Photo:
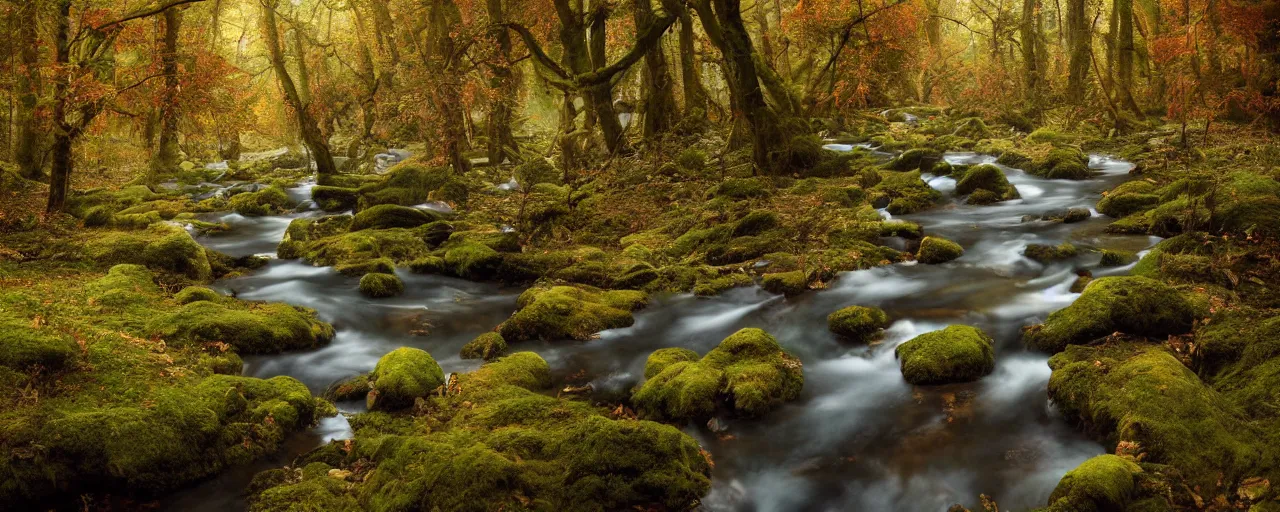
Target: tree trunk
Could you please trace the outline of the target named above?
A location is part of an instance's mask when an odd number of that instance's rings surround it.
[[[1141,116],[1141,110],[1132,95],[1132,88],[1134,53],[1134,40],[1133,7],[1132,0],[1115,0],[1115,8],[1118,20],[1116,67],[1116,86],[1118,98],[1122,106]]]
[[[17,130],[15,140],[14,159],[19,166],[21,175],[29,179],[42,179],[40,140],[41,133],[37,119],[38,98],[41,87],[39,53],[39,36],[37,31],[39,15],[36,2],[32,0],[17,3],[21,6],[16,14],[18,20],[16,34],[20,71],[15,73],[17,97],[17,108],[14,120]]]
[[[299,93],[288,71],[281,46],[275,13],[275,0],[265,0],[261,3],[262,9],[262,24],[271,62],[279,83],[283,91],[286,104],[294,112],[302,140],[315,159],[317,170],[317,183],[328,184],[332,176],[337,174],[336,167],[328,144],[315,119],[308,110]]]
[[[1091,40],[1087,17],[1085,12],[1086,4],[1085,0],[1068,0],[1067,22],[1069,54],[1069,70],[1067,94],[1068,100],[1072,103],[1079,103],[1083,101],[1086,95],[1087,77],[1090,66],[1090,48]]]
[[[506,21],[501,0],[485,0],[490,23],[495,27],[491,34],[498,44],[499,61],[492,69],[491,87],[500,92],[491,105],[487,123],[488,148],[487,153],[491,165],[499,165],[509,156],[514,161],[519,158],[518,148],[512,132],[513,109],[512,105],[517,101],[518,77],[509,63],[511,54],[511,44],[510,35],[503,25]]]
[[[645,68],[642,82],[644,91],[643,110],[644,124],[643,135],[647,138],[666,132],[674,125],[678,113],[672,89],[672,83],[662,46],[659,42],[645,54]],[[642,33],[650,28],[655,21],[650,0],[635,0],[634,16],[637,33]]]
[[[694,111],[701,110],[705,116],[708,104],[697,62],[692,17],[689,10],[681,6],[679,12],[680,29],[679,38],[681,74],[685,111],[686,115],[694,115]]]
[[[73,137],[72,127],[66,122],[66,108],[70,84],[70,76],[66,75],[70,57],[69,41],[71,0],[57,0],[58,13],[55,22],[55,67],[60,75],[55,78],[53,111],[54,137],[52,151],[52,163],[46,213],[62,212],[66,202],[73,163],[72,147]]]
[[[740,0],[693,0],[693,4],[697,10],[710,39],[718,46],[724,58],[724,64],[733,99],[732,103],[735,117],[743,120],[749,129],[753,148],[753,161],[758,172],[779,172],[771,162],[770,154],[780,137],[775,116],[769,109],[762,91],[753,56],[754,52],[753,45],[742,18]]]
[[[179,82],[177,58],[179,33],[182,17],[181,9],[172,8],[164,11],[164,20],[163,53],[161,57],[164,77],[164,88],[160,111],[160,125],[159,142],[156,153],[153,157],[151,168],[153,172],[165,171],[175,168],[179,162],[178,123],[179,119],[178,104]]]
[[[1020,28],[1021,44],[1021,51],[1024,69],[1024,84],[1026,97],[1033,111],[1038,111],[1041,105],[1045,73],[1045,50],[1043,41],[1041,5],[1040,0],[1023,0],[1023,10]]]
[[[431,39],[427,52],[428,66],[435,71],[433,75],[438,82],[431,92],[431,102],[440,118],[444,137],[444,148],[447,158],[455,173],[462,174],[469,171],[471,162],[462,154],[467,148],[465,113],[460,102],[461,94],[461,86],[453,69],[454,52],[455,48],[451,30],[461,22],[461,16],[456,5],[452,0],[434,0],[428,15],[431,28]]]
[[[595,114],[605,140],[606,146],[610,154],[616,154],[623,151],[628,147],[623,128],[614,108],[611,81],[605,80],[600,83],[588,87],[588,102],[591,109]],[[606,7],[602,6],[593,11],[591,18],[589,43],[588,47],[592,69],[599,70],[608,66],[606,47],[607,40],[606,23],[609,13]]]

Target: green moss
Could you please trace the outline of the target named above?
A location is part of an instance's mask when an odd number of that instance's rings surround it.
[[[1113,267],[1125,265],[1131,262],[1135,259],[1136,255],[1129,251],[1106,249],[1102,251],[1102,255],[1099,265],[1105,267]]]
[[[1172,287],[1150,278],[1135,276],[1099,278],[1090,283],[1079,298],[1069,306],[1050,315],[1044,324],[1028,327],[1023,334],[1023,339],[1030,347],[1043,351],[1053,353],[1063,350],[1068,344],[1084,344],[1117,331],[1137,336],[1163,338],[1168,335],[1189,332],[1196,315],[1189,302]]]
[[[159,224],[142,231],[125,233],[121,232],[99,233],[86,244],[85,252],[90,259],[103,264],[118,264],[127,263],[144,265],[149,268],[178,274],[197,281],[207,281],[211,275],[211,267],[205,250],[181,227]]]
[[[907,238],[919,238],[923,236],[923,228],[918,224],[913,222],[900,220],[886,220],[879,223],[878,235],[884,237],[888,237],[893,236]]]
[[[1087,156],[1082,152],[1076,149],[1066,148],[1056,148],[1051,150],[1042,158],[1034,160],[1026,170],[1032,174],[1051,179],[1061,179],[1080,180],[1087,179],[1093,176],[1093,172],[1087,167],[1089,161]]]
[[[362,401],[366,399],[368,393],[372,388],[371,378],[370,374],[360,374],[336,382],[329,386],[324,393],[323,397],[327,400],[334,402],[358,400]]]
[[[962,177],[956,183],[956,193],[961,195],[970,194],[975,194],[980,191],[987,191],[989,194],[982,194],[976,201],[971,197],[969,201],[973,204],[988,204],[999,201],[1015,199],[1020,197],[1015,187],[1010,184],[1004,174],[998,167],[988,164],[984,164],[967,169]]]
[[[362,295],[372,298],[380,298],[393,297],[402,294],[404,290],[404,284],[398,276],[390,273],[381,273],[375,272],[366,274],[359,280],[359,289]]]
[[[13,317],[9,315],[0,314],[0,365],[13,370],[24,371],[35,368],[51,371],[58,371],[74,362],[80,350],[75,341],[70,337],[46,327],[35,328],[32,321]]]
[[[152,211],[151,212],[130,214],[119,213],[113,216],[110,224],[117,229],[133,230],[144,229],[154,224],[160,223],[164,221],[158,212]]]
[[[126,308],[133,305],[149,303],[159,294],[159,287],[154,283],[155,278],[154,274],[144,266],[129,264],[114,265],[106,275],[89,283],[86,287],[90,303],[113,308]]]
[[[350,231],[357,231],[367,229],[407,228],[413,228],[436,221],[441,220],[441,216],[436,212],[389,204],[383,204],[370,207],[356,214],[350,226]]]
[[[754,210],[738,221],[733,227],[732,236],[739,237],[753,235],[757,235],[767,230],[772,229],[778,226],[779,220],[777,214],[770,211],[758,210]]]
[[[933,331],[917,336],[898,346],[895,353],[899,360],[904,379],[911,384],[928,385],[973,381],[992,372],[994,368],[994,350],[991,338],[977,328],[961,325],[953,325],[939,331]]]
[[[366,230],[341,234],[306,242],[298,253],[305,260],[316,265],[335,265],[360,263],[380,258],[386,258],[398,263],[407,263],[429,255],[430,249],[420,234],[413,230],[401,228],[378,230]]]
[[[958,258],[964,254],[964,249],[958,244],[946,239],[934,236],[927,236],[921,242],[917,255],[917,261],[926,264],[936,264],[948,262]]]
[[[927,148],[914,148],[905,151],[892,161],[885,165],[885,168],[894,171],[907,171],[930,168],[938,161],[942,160],[942,155],[938,151]]]
[[[358,200],[358,190],[353,188],[348,188],[331,186],[317,185],[311,189],[312,198],[319,207],[323,210],[331,212],[338,211],[352,210],[357,206]]]
[[[1087,460],[1065,475],[1049,497],[1049,511],[1058,512],[1069,512],[1085,510],[1126,510],[1126,505],[1137,490],[1136,475],[1143,471],[1135,462],[1113,455],[1100,455]]]
[[[761,277],[761,287],[770,292],[789,296],[798,295],[808,290],[809,278],[806,272],[802,270],[797,270],[793,271],[766,274]]]
[[[444,167],[428,167],[413,159],[396,165],[386,173],[386,178],[379,182],[364,185],[359,188],[358,209],[366,209],[376,205],[389,204],[408,206],[420,204],[428,200],[433,192],[441,189],[453,181],[450,171]]]
[[[1077,248],[1068,242],[1064,242],[1056,246],[1052,246],[1040,244],[1028,244],[1024,250],[1023,255],[1032,260],[1043,264],[1072,258],[1077,255]]]
[[[722,197],[740,200],[745,199],[764,197],[771,193],[772,187],[762,178],[729,178],[720,183],[708,193],[708,197]]]
[[[395,263],[389,258],[379,258],[351,263],[335,265],[335,270],[342,275],[351,276],[363,276],[371,273],[390,274],[394,274],[395,270]]]
[[[1027,136],[1027,140],[1036,143],[1063,144],[1072,142],[1074,138],[1070,135],[1062,134],[1055,130],[1046,127],[1042,127],[1033,131]]]
[[[517,311],[498,327],[498,331],[506,341],[511,342],[537,339],[548,340],[572,339],[588,341],[596,333],[603,330],[630,326],[635,321],[630,312],[644,306],[647,298],[643,292],[621,290],[605,291],[586,286],[535,286],[521,294],[517,302]]]
[[[858,306],[849,306],[831,313],[827,318],[829,330],[837,335],[860,342],[866,342],[889,325],[889,319],[883,310],[874,307]]]
[[[217,302],[224,298],[221,294],[209,288],[200,286],[190,286],[183,289],[174,295],[174,300],[180,304],[187,304],[200,301]]]
[[[383,356],[378,362],[370,378],[373,388],[368,397],[369,409],[389,411],[411,407],[417,398],[425,398],[434,390],[444,384],[444,373],[434,359],[425,351],[408,347],[401,347]]]
[[[1138,180],[1124,183],[1109,192],[1098,202],[1097,207],[1099,212],[1114,218],[1122,218],[1152,208],[1161,202],[1160,197],[1154,193],[1155,185],[1146,181]]]
[[[736,414],[749,417],[762,415],[797,397],[803,385],[803,371],[800,362],[784,352],[773,337],[760,329],[748,328],[729,336],[708,354],[696,360],[696,353],[682,349],[665,349],[654,352],[646,363],[646,382],[633,393],[632,400],[640,412],[646,416],[678,421],[710,417],[723,404]]]
[[[254,192],[247,192],[234,195],[227,202],[233,211],[245,216],[261,216],[279,213],[292,207],[291,201],[283,188],[275,185]]]
[[[922,180],[918,171],[909,172],[891,172],[882,174],[883,179],[871,188],[870,197],[877,206],[883,205],[892,215],[903,215],[917,212],[931,207],[941,198],[941,194]]]
[[[956,126],[952,134],[956,136],[975,140],[989,138],[992,134],[983,119],[978,117],[970,117],[962,119],[956,123]]]
[[[466,242],[448,249],[444,257],[444,262],[446,266],[454,275],[465,278],[479,280],[491,277],[497,269],[502,260],[498,252],[486,245],[472,242]]]
[[[224,342],[236,347],[241,354],[262,354],[316,347],[329,342],[335,334],[331,325],[315,320],[314,312],[285,304],[256,304],[246,309],[205,301],[188,303],[173,313],[156,318],[147,324],[147,331],[171,343],[191,343]]]
[[[306,251],[307,242],[337,235],[347,232],[353,219],[351,215],[340,215],[317,218],[299,218],[291,221],[277,249],[277,257],[284,259],[292,259],[302,257]]]
[[[461,350],[460,355],[463,359],[482,359],[486,361],[490,361],[502,356],[506,352],[507,346],[506,342],[502,336],[495,332],[489,332],[481,335],[464,345]]]
[[[1218,488],[1219,483],[1235,482],[1274,468],[1277,462],[1274,445],[1262,439],[1254,428],[1241,421],[1240,410],[1207,386],[1163,347],[1149,344],[1122,343],[1099,347],[1073,346],[1049,360],[1053,371],[1048,388],[1050,398],[1066,418],[1079,423],[1111,445],[1126,444],[1129,452],[1149,463],[1172,465],[1185,479],[1186,485],[1207,491]]]

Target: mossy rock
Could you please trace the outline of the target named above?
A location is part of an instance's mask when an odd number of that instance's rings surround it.
[[[1024,250],[1023,255],[1028,258],[1039,263],[1045,264],[1068,259],[1075,257],[1078,252],[1077,247],[1067,242],[1054,246],[1039,244],[1028,244]]]
[[[481,280],[492,277],[501,263],[502,259],[498,252],[484,244],[472,242],[466,242],[449,248],[445,253],[444,260],[446,267],[454,275],[468,279]]]
[[[463,346],[459,355],[464,359],[481,359],[485,361],[490,361],[502,356],[507,351],[507,344],[504,338],[498,332],[488,332],[477,337]]]
[[[1184,484],[1192,488],[1215,489],[1273,469],[1277,456],[1274,443],[1268,441],[1263,433],[1242,420],[1244,410],[1204,383],[1163,346],[1140,343],[1117,343],[1094,347],[1073,345],[1050,359],[1052,374],[1048,387],[1049,397],[1064,417],[1104,440],[1107,445],[1127,446],[1130,453],[1148,463],[1172,466],[1180,473]]]
[[[339,234],[303,243],[297,254],[313,265],[345,265],[361,263],[380,258],[386,258],[397,263],[407,263],[431,255],[431,250],[419,231],[403,228],[368,230]]]
[[[923,235],[923,227],[916,223],[908,221],[890,219],[880,222],[878,226],[878,235],[884,237],[899,237],[911,239],[920,239]]]
[[[769,292],[789,296],[798,295],[808,290],[809,278],[808,274],[802,270],[765,274],[761,278],[761,287]]]
[[[372,389],[371,374],[365,374],[357,375],[340,380],[330,385],[323,394],[323,398],[332,402],[351,401],[358,400],[365,401],[368,393]]]
[[[331,186],[317,185],[311,189],[312,200],[323,210],[329,212],[353,210],[357,206],[359,197],[357,189]]]
[[[737,415],[749,417],[760,416],[798,397],[804,382],[802,364],[783,350],[772,336],[760,329],[746,328],[726,338],[714,349],[699,360],[694,352],[683,349],[664,349],[654,352],[646,363],[646,382],[633,393],[632,400],[642,415],[674,421],[709,418],[722,406]]]
[[[1073,141],[1075,137],[1065,134],[1063,134],[1053,129],[1045,127],[1041,127],[1033,131],[1027,136],[1027,140],[1035,143],[1044,144],[1067,144]]]
[[[859,342],[867,342],[889,325],[889,320],[884,311],[876,307],[858,306],[849,306],[831,313],[827,318],[829,330],[839,336]]]
[[[312,348],[328,343],[334,336],[332,325],[316,320],[312,311],[285,304],[256,304],[247,309],[205,301],[188,303],[172,313],[155,319],[147,324],[147,331],[171,344],[184,343],[224,342],[236,347],[241,354],[268,354],[291,350]]]
[[[1137,191],[1142,190],[1152,191],[1155,187],[1146,181],[1135,181],[1126,183],[1109,192],[1098,202],[1096,207],[1099,212],[1112,218],[1121,218],[1153,208],[1161,202],[1160,197],[1152,193]]]
[[[383,273],[375,272],[366,274],[359,280],[359,289],[361,294],[367,297],[374,298],[384,298],[397,296],[403,293],[404,289],[404,282],[397,276],[390,273]]]
[[[442,220],[440,214],[432,211],[426,211],[414,208],[390,204],[383,204],[370,207],[356,214],[350,226],[350,231],[358,231],[366,229],[415,228],[435,221]]]
[[[1042,158],[1033,161],[1026,170],[1032,174],[1051,179],[1083,180],[1091,178],[1094,174],[1088,167],[1089,160],[1087,155],[1077,149],[1069,148],[1056,148],[1051,150]]]
[[[417,398],[425,398],[433,391],[444,384],[444,372],[433,358],[425,351],[409,347],[401,347],[383,356],[378,362],[370,378],[373,389],[368,396],[368,406],[370,410],[392,411],[411,407]]]
[[[277,248],[277,257],[283,259],[293,259],[302,257],[306,251],[307,242],[337,235],[347,232],[353,219],[351,215],[337,215],[318,218],[300,218],[292,220],[287,228],[280,243]]]
[[[955,190],[957,194],[970,195],[967,201],[970,204],[986,205],[1001,201],[1016,199],[1020,197],[1015,186],[1010,184],[1002,171],[994,165],[988,164],[983,164],[966,169],[963,176],[957,182]]]
[[[958,244],[947,239],[933,236],[927,236],[921,241],[920,246],[917,252],[917,261],[926,264],[936,264],[948,262],[961,257],[964,253],[964,249]]]
[[[1137,475],[1142,472],[1141,468],[1132,461],[1115,455],[1105,454],[1089,459],[1064,475],[1050,496],[1048,511],[1057,512],[1067,512],[1087,510],[1126,510],[1126,506],[1137,491]]]
[[[732,236],[737,237],[757,235],[763,232],[777,227],[779,223],[778,215],[774,212],[762,210],[754,210],[746,215],[735,224],[732,232]]]
[[[112,267],[106,275],[87,284],[86,289],[90,303],[111,308],[125,308],[152,302],[160,293],[160,289],[155,283],[155,276],[148,268],[141,265],[127,264],[120,264]]]
[[[217,302],[225,297],[221,294],[204,286],[190,286],[183,289],[174,295],[174,300],[180,304],[187,304],[200,301]]]
[[[292,202],[283,188],[273,185],[255,192],[244,192],[233,196],[227,201],[232,210],[241,215],[248,216],[262,216],[280,213],[292,207]]]
[[[47,327],[34,328],[30,320],[16,318],[9,315],[0,314],[0,366],[21,372],[35,369],[56,372],[72,364],[80,352],[80,348],[74,339]]]
[[[395,262],[388,258],[383,257],[368,260],[336,265],[334,269],[340,274],[353,277],[358,276],[362,276],[373,273],[388,274],[395,274]]]
[[[634,318],[631,312],[646,305],[648,297],[642,292],[623,290],[604,291],[588,286],[536,286],[522,293],[518,299],[516,312],[498,327],[498,333],[508,342],[524,341],[537,339],[546,340],[570,339],[583,341],[591,339],[594,334],[607,329],[627,327],[633,324]]]
[[[1069,344],[1084,344],[1118,331],[1135,336],[1143,336],[1161,339],[1169,335],[1189,332],[1196,317],[1194,309],[1182,294],[1173,288],[1157,280],[1137,276],[1100,277],[1091,282],[1071,305],[1050,315],[1045,323],[1025,328],[1022,339],[1030,347],[1050,353],[1060,352]]]
[[[942,160],[942,154],[935,150],[927,148],[914,148],[905,151],[883,167],[887,169],[895,171],[909,171],[921,169],[929,169],[937,162]]]
[[[772,193],[772,186],[763,178],[729,178],[720,183],[708,193],[708,198],[723,197],[738,200],[766,197]]]
[[[179,227],[163,224],[156,224],[143,231],[99,233],[86,244],[86,255],[96,262],[106,264],[140,264],[152,269],[181,275],[196,281],[206,281],[211,277],[212,269],[205,249],[191,237],[187,231]]]
[[[1104,249],[1101,255],[1101,259],[1099,265],[1105,267],[1113,267],[1122,266],[1134,261],[1136,255],[1129,251]]]
[[[931,187],[921,179],[919,171],[908,172],[887,172],[882,174],[883,179],[873,186],[869,196],[876,207],[884,207],[891,215],[902,215],[919,212],[934,206],[941,197],[941,193]]]
[[[429,167],[414,159],[410,159],[389,169],[382,181],[361,186],[358,190],[359,196],[357,209],[366,209],[377,205],[388,204],[407,206],[421,204],[429,200],[431,194],[455,180],[448,167]]]
[[[990,130],[982,118],[976,117],[970,117],[958,121],[952,135],[969,139],[976,140],[989,138],[991,134]]]
[[[973,381],[991,373],[994,368],[994,349],[992,339],[979,329],[970,326],[954,325],[941,330],[922,334],[898,346],[895,353],[900,362],[901,371],[906,382],[917,385],[931,385]]]

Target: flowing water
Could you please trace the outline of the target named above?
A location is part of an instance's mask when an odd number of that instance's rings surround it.
[[[800,399],[758,420],[721,419],[718,434],[701,425],[684,425],[714,456],[713,489],[703,502],[707,510],[944,510],[953,503],[975,504],[980,493],[995,498],[1006,511],[1041,507],[1063,473],[1105,449],[1066,425],[1046,400],[1047,356],[1022,349],[1018,329],[1070,303],[1078,295],[1068,292],[1079,268],[1094,269],[1100,257],[1088,251],[1069,261],[1044,266],[1020,256],[1026,244],[1070,241],[1080,246],[1143,250],[1156,241],[1145,236],[1106,236],[1102,217],[1069,224],[1023,219],[1075,207],[1092,208],[1102,191],[1124,180],[1130,164],[1095,155],[1090,161],[1098,176],[1088,181],[1047,180],[1002,167],[1023,198],[990,206],[967,206],[952,195],[952,178],[923,176],[947,198],[933,210],[899,217],[922,224],[927,233],[950,238],[967,248],[964,257],[944,265],[901,264],[843,274],[825,289],[786,300],[755,287],[734,289],[714,299],[675,295],[655,297],[631,327],[606,331],[591,342],[529,342],[512,348],[539,352],[560,376],[585,375],[600,396],[621,396],[641,380],[646,356],[658,348],[680,346],[704,353],[742,327],[763,327],[805,363],[805,387]],[[274,260],[253,275],[220,281],[214,286],[245,299],[280,301],[314,308],[338,330],[333,344],[313,351],[246,358],[246,376],[293,375],[318,393],[337,380],[371,370],[380,356],[401,345],[428,350],[447,372],[467,372],[479,364],[458,358],[461,345],[498,324],[513,311],[519,289],[399,271],[407,292],[393,299],[368,300],[357,292],[357,279],[295,261]],[[996,372],[974,383],[914,388],[902,380],[892,349],[912,336],[952,324],[978,325],[996,340]],[[165,500],[166,508],[177,510],[224,510],[244,507],[240,494],[254,471],[282,464],[317,444],[351,435],[340,416],[294,438],[278,458],[235,471]],[[272,254],[290,220],[314,211],[279,217],[247,218],[230,213],[212,217],[232,226],[228,232],[200,239],[206,246],[233,255]],[[883,341],[870,347],[842,343],[826,330],[826,314],[854,304],[881,306],[894,320]],[[993,157],[952,152],[945,157],[954,164],[990,163]],[[310,192],[306,183],[289,192],[301,199]],[[1095,271],[1095,275],[1125,273],[1128,267]],[[342,411],[360,411],[362,403],[343,403]]]

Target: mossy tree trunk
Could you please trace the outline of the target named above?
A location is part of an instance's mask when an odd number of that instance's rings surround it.
[[[702,79],[698,69],[693,24],[693,18],[689,10],[682,4],[666,0],[663,5],[670,4],[677,6],[680,24],[679,37],[680,60],[682,87],[686,115],[691,115],[696,111],[706,112],[708,106],[706,94],[703,88]]]
[[[338,173],[327,141],[320,129],[317,121],[309,111],[308,106],[288,70],[281,45],[275,10],[277,4],[276,0],[262,0],[261,5],[262,16],[261,21],[272,67],[283,92],[286,105],[294,114],[301,138],[315,160],[317,171],[317,183],[328,184],[331,177]],[[306,75],[304,70],[300,75]],[[301,27],[294,27],[296,31]]]
[[[1117,35],[1116,62],[1115,74],[1116,78],[1116,93],[1122,106],[1137,114],[1141,114],[1141,109],[1137,104],[1132,94],[1134,52],[1134,38],[1133,7],[1132,0],[1114,0],[1118,31]]]
[[[498,61],[492,68],[491,87],[500,92],[490,108],[487,125],[488,146],[487,153],[491,165],[500,165],[508,156],[513,161],[519,160],[519,151],[512,132],[513,104],[516,100],[520,81],[518,75],[510,64],[512,44],[509,33],[503,25],[507,22],[501,0],[486,0],[486,8],[490,21],[493,25],[492,36],[498,45]]]
[[[1086,95],[1087,78],[1091,56],[1090,48],[1091,39],[1086,12],[1086,2],[1082,0],[1067,0],[1068,6],[1066,25],[1068,40],[1068,52],[1069,56],[1067,97],[1069,102],[1078,103],[1083,101]]]
[[[616,154],[627,149],[628,145],[623,128],[614,107],[611,81],[606,79],[587,85],[589,107],[596,116],[609,153]],[[608,64],[607,47],[607,20],[610,14],[607,4],[602,4],[593,10],[590,18],[588,46],[590,61],[593,69],[604,69]]]
[[[70,62],[70,14],[71,0],[57,0],[57,16],[54,23],[55,49],[54,62],[55,68],[63,70],[64,76],[56,76],[54,86],[54,103],[52,109],[54,127],[50,184],[46,209],[48,213],[60,212],[64,208],[67,196],[72,166],[73,127],[66,121],[66,110],[70,85],[70,77],[66,70]]]
[[[642,114],[644,118],[643,135],[648,138],[669,131],[674,124],[678,113],[674,96],[672,81],[661,44],[657,44],[644,54],[644,73],[642,83],[644,94]],[[635,0],[633,12],[638,33],[644,32],[656,21],[650,0]]]
[[[1043,18],[1041,0],[1023,0],[1023,8],[1020,26],[1020,46],[1023,63],[1023,81],[1027,102],[1033,112],[1038,112],[1042,106],[1047,63],[1043,32]]]
[[[41,87],[39,53],[39,35],[37,30],[39,18],[38,3],[33,0],[18,2],[17,22],[15,31],[17,55],[20,66],[19,72],[15,73],[15,89],[17,97],[16,112],[13,119],[17,130],[14,143],[14,160],[18,165],[23,176],[29,179],[39,179],[43,177],[40,143],[42,135],[37,118],[38,101]]]
[[[163,53],[161,57],[164,87],[160,109],[160,128],[158,146],[151,163],[151,172],[159,172],[173,169],[178,165],[180,156],[178,137],[178,125],[179,121],[178,98],[180,83],[178,73],[178,40],[182,17],[181,9],[174,8],[164,11]]]
[[[461,24],[461,14],[453,0],[435,0],[430,5],[428,19],[431,29],[427,48],[423,56],[436,81],[429,94],[429,101],[439,119],[444,137],[444,150],[446,158],[455,173],[462,174],[470,171],[470,162],[463,154],[469,147],[466,131],[467,121],[460,100],[462,87],[455,67],[462,55],[458,53],[452,33],[453,28]]]

